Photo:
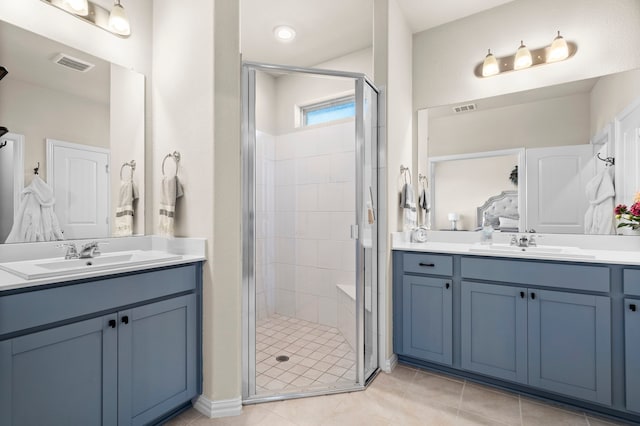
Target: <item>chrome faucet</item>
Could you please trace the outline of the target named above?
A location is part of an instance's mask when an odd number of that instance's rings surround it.
[[[66,247],[65,260],[74,259],[80,258],[79,257],[79,256],[77,248],[75,244],[73,243],[63,243],[56,246],[58,248]]]
[[[79,253],[79,258],[91,258],[99,256],[101,253],[99,250],[99,244],[103,244],[100,242],[94,241],[83,245]]]
[[[535,246],[536,244],[534,237],[534,236],[529,237],[525,236],[520,236],[520,238],[515,234],[511,234],[510,246],[525,247]]]

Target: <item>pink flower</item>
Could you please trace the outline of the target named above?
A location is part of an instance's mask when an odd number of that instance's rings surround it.
[[[633,204],[630,209],[630,213],[635,216],[640,216],[640,201],[638,201]]]
[[[616,208],[615,206],[614,214],[619,215],[623,214],[627,212],[627,206],[623,204],[619,204]]]

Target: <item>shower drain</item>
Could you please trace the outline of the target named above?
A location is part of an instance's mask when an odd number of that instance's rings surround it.
[[[275,358],[277,362],[285,362],[289,360],[290,359],[289,356],[284,355],[280,355]]]

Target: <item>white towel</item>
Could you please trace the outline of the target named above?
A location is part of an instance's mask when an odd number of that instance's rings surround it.
[[[52,190],[39,176],[35,175],[31,183],[21,192],[21,201],[17,217],[13,224],[11,231],[6,240],[7,243],[65,240],[54,211],[55,201]]]
[[[121,181],[118,203],[116,210],[115,225],[114,236],[131,236],[133,233],[133,218],[134,214],[133,203],[139,196],[136,184],[131,180],[127,181]]]
[[[415,199],[414,192],[412,185],[407,182],[402,188],[400,205],[403,210],[403,229],[405,231],[414,229],[417,225],[417,216]]]
[[[589,206],[585,214],[585,234],[615,234],[614,207],[614,200],[615,192],[613,183],[608,168],[602,170],[586,184],[586,195],[589,202]]]
[[[161,236],[174,237],[174,230],[175,208],[177,198],[183,196],[183,188],[176,175],[173,177],[163,177],[161,184],[161,189],[159,215],[159,232]]]
[[[428,226],[430,221],[429,218],[430,209],[429,205],[430,197],[430,193],[423,187],[418,198],[418,206],[421,211],[421,215],[422,225]]]

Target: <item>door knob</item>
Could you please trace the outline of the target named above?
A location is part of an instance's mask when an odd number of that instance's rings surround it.
[[[116,328],[116,320],[112,319],[108,321],[108,326],[111,328]]]
[[[121,322],[124,324],[128,324],[129,323],[129,319],[128,316],[124,316],[121,318]]]
[[[637,311],[637,307],[636,304],[630,304],[629,307],[632,312],[636,312]]]

